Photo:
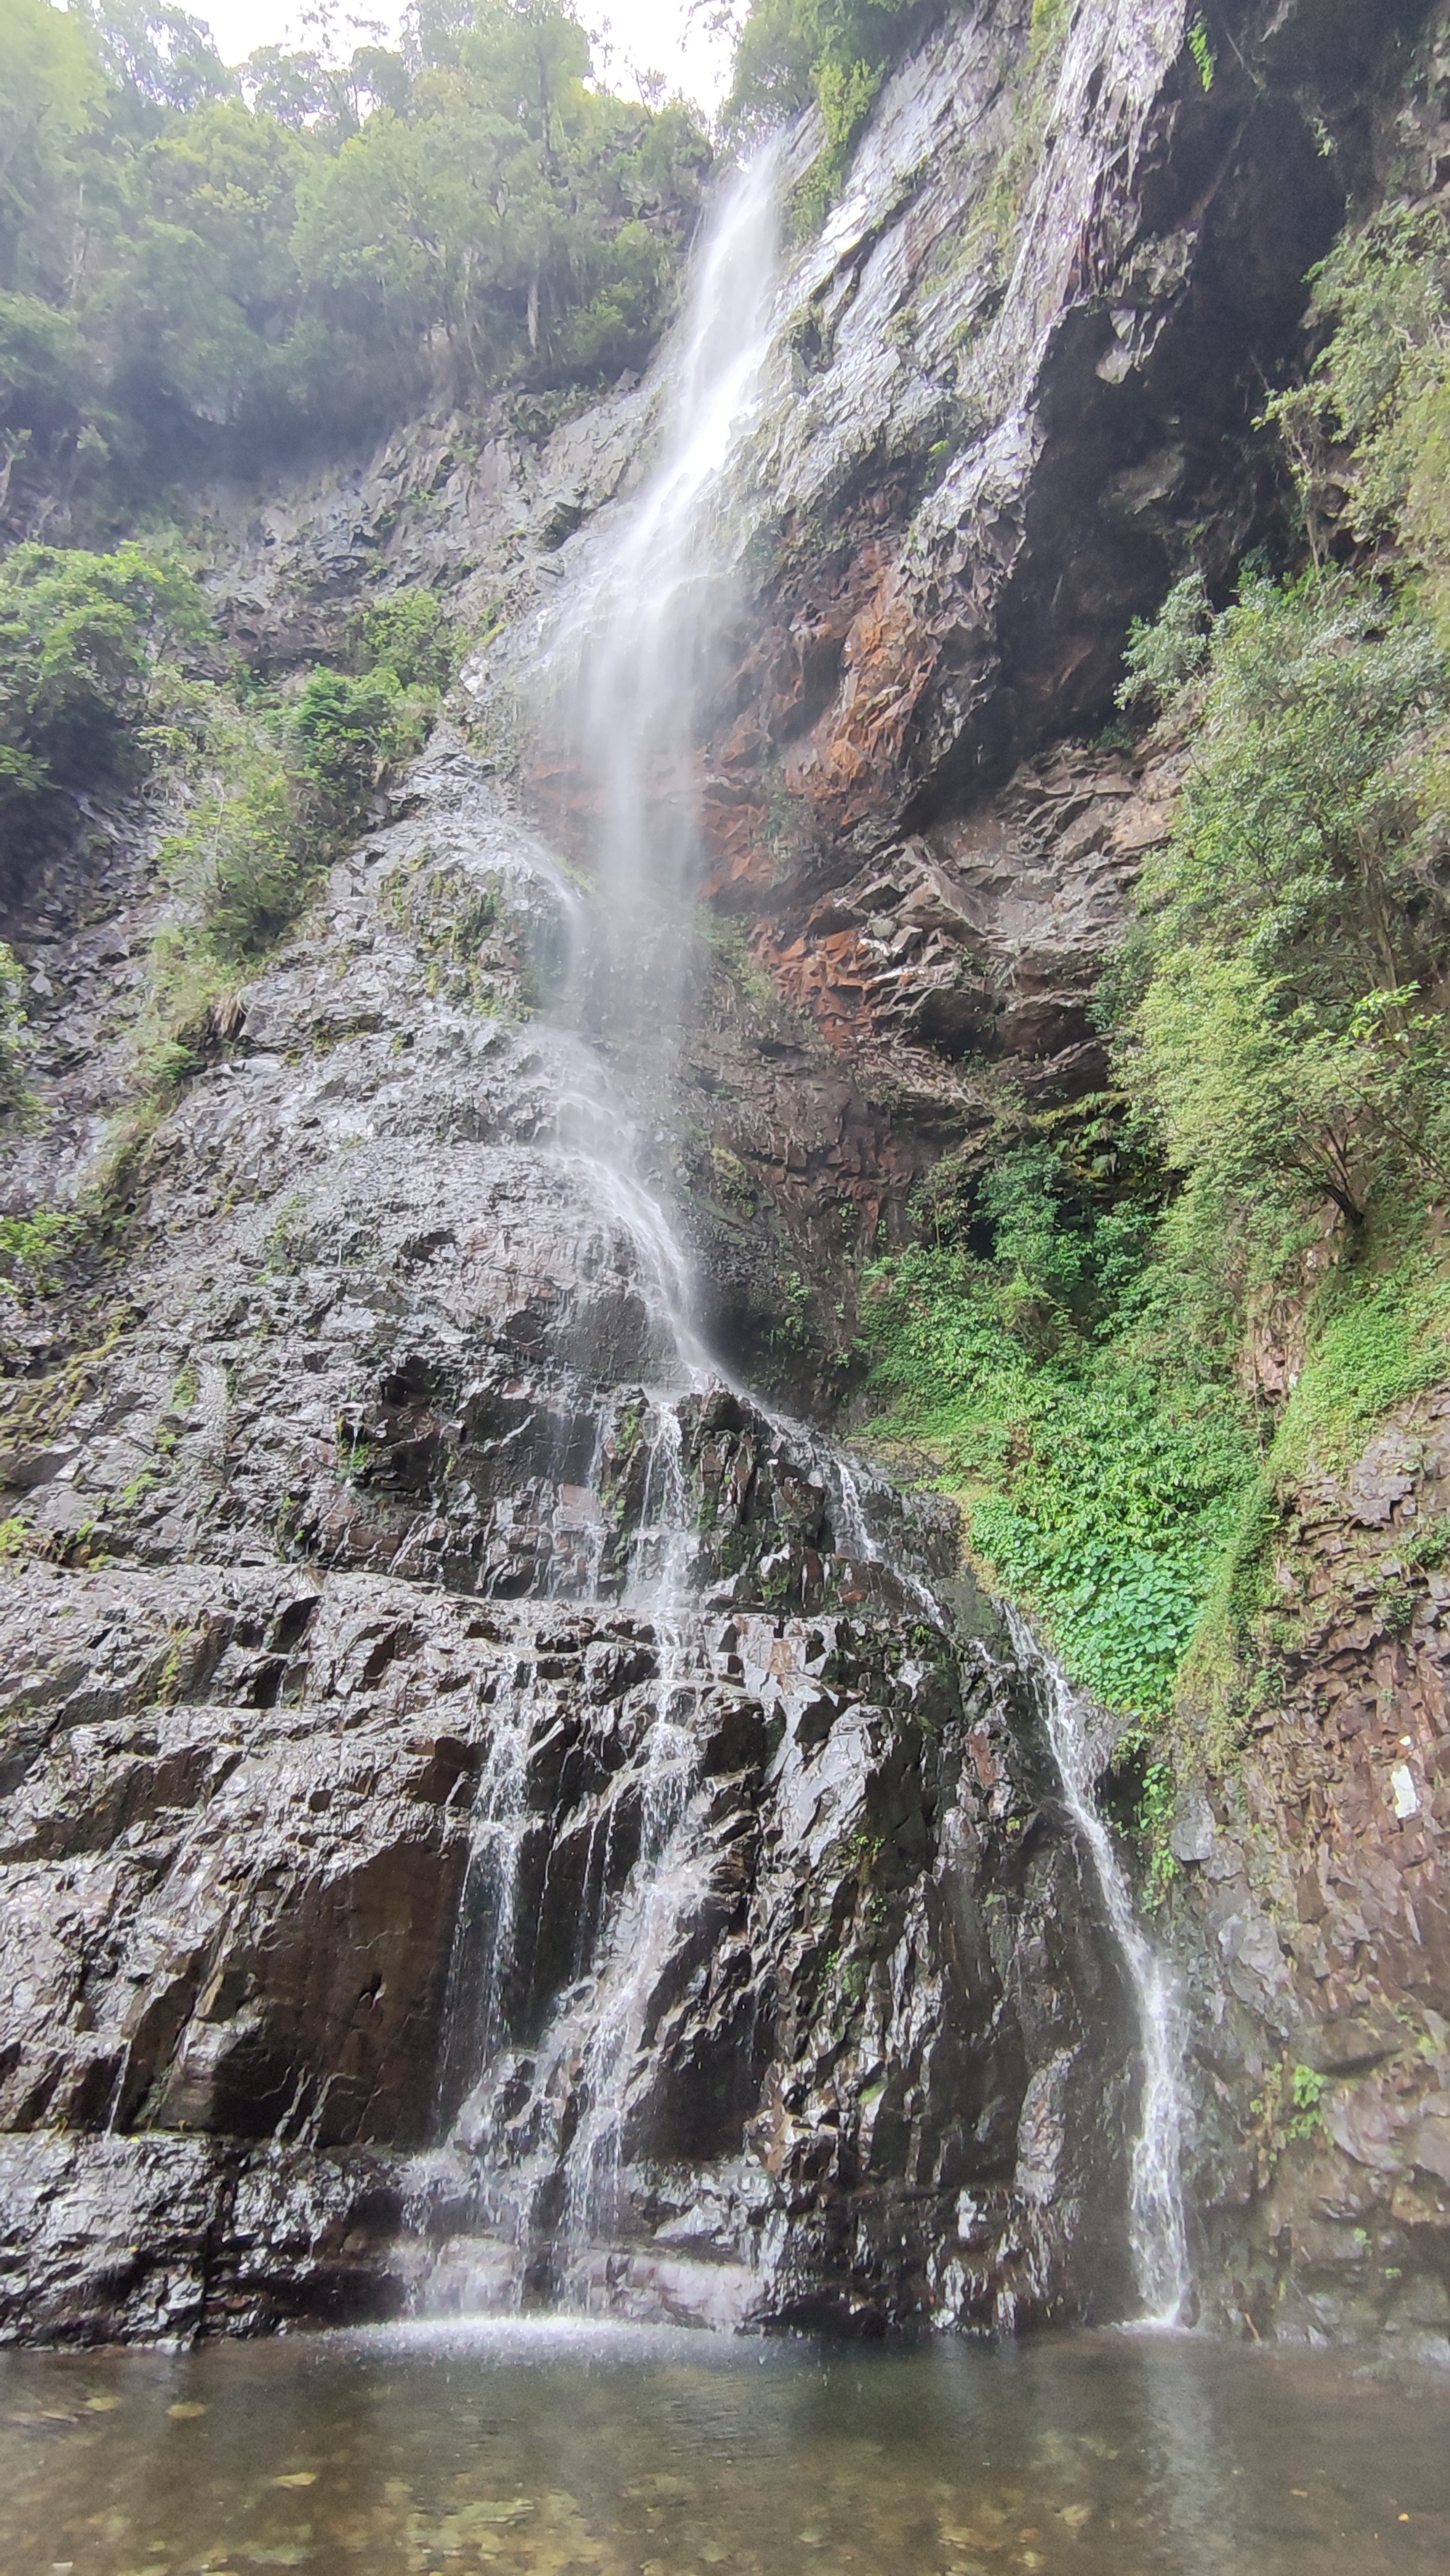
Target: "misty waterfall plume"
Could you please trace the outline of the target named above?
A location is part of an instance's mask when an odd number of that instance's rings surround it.
[[[683,999],[683,965],[692,941],[699,848],[696,744],[735,596],[728,517],[729,478],[758,415],[768,356],[778,267],[777,149],[770,146],[725,187],[699,246],[684,314],[665,352],[666,387],[657,455],[639,490],[584,552],[567,601],[545,635],[540,736],[546,766],[564,781],[584,899],[569,905],[567,962],[551,1016],[564,1064],[556,1115],[559,1144],[609,1228],[631,1243],[655,1324],[653,1373],[660,1386],[702,1385],[713,1366],[698,1332],[690,1268],[677,1232],[647,1174],[643,1132],[672,1088]]]
[[[561,1014],[575,1030],[608,1046],[673,1039],[681,1001],[680,964],[689,933],[700,848],[696,751],[735,596],[728,507],[731,474],[758,416],[770,350],[779,253],[778,149],[769,146],[726,186],[699,249],[686,312],[671,347],[671,376],[656,462],[583,576],[579,596],[566,608],[551,647],[553,703],[544,728],[574,789],[582,819],[584,865],[594,896],[580,916]]]
[[[1083,1704],[1058,1664],[1043,1649],[1019,1611],[1003,1605],[1019,1666],[1033,1688],[1044,1720],[1071,1818],[1089,1858],[1108,1921],[1128,1976],[1137,2018],[1142,2087],[1139,2127],[1131,2155],[1129,2241],[1143,2323],[1170,2327],[1185,2321],[1192,2284],[1180,2175],[1186,2124],[1173,1987],[1165,1967],[1145,1937],[1136,1914],[1131,1887],[1094,1798],[1095,1775]]]

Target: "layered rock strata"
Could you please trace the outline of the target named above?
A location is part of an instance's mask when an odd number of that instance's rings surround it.
[[[1296,1494],[1273,1541],[1283,1660],[1244,1750],[1222,1778],[1186,1783],[1173,1838],[1179,1873],[1168,1914],[1193,2004],[1190,2067],[1196,2098],[1195,2197],[1202,2217],[1211,2314],[1239,2330],[1322,2339],[1380,2335],[1404,2354],[1443,2360],[1450,2354],[1450,1696],[1450,1584],[1441,1565],[1450,1495],[1450,1398],[1440,1393],[1402,1407],[1343,1478],[1320,1476]]]
[[[4,1647],[12,1708],[0,1849],[7,2004],[0,2114],[5,2207],[0,2333],[52,2339],[195,2333],[563,2295],[596,2311],[730,2323],[1015,2323],[1113,2302],[1121,2141],[1130,2095],[1112,1965],[1010,1678],[980,1649],[958,1679],[952,1654],[871,1613],[707,1615],[691,1713],[693,1879],[659,1957],[623,2102],[621,2219],[603,2242],[570,2233],[563,2197],[591,2026],[618,1961],[590,1935],[626,1909],[638,1854],[663,1643],[650,1620],[597,1605],[485,1604],[376,1575],[192,1566],[160,1573],[37,1569],[10,1591]],[[479,1778],[522,1697],[528,1707],[516,1923],[501,2006],[506,2043],[482,2070],[467,2061],[468,2005],[490,1963],[470,1946],[467,1884]],[[446,2146],[420,2155],[482,2072],[488,2091]]]

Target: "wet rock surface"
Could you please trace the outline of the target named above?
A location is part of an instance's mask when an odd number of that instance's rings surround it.
[[[1199,2144],[1195,2189],[1207,2250],[1208,2311],[1219,2322],[1311,2339],[1382,2335],[1395,2350],[1443,2361],[1450,2351],[1450,1898],[1447,1894],[1450,1587],[1437,1559],[1450,1493],[1450,1400],[1442,1392],[1401,1409],[1342,1480],[1323,1476],[1301,1489],[1276,1538],[1277,1572],[1289,1634],[1281,1679],[1223,1785],[1185,1791],[1174,1839],[1180,1868],[1170,1913],[1190,1996]]]
[[[689,1867],[631,2046],[615,2225],[601,2241],[571,2235],[561,2197],[584,2104],[586,2034],[621,1963],[667,1643],[647,1619],[598,1604],[487,1604],[368,1574],[192,1565],[167,1571],[33,1569],[9,1585],[3,1642],[11,1710],[3,1823],[3,2332],[56,2339],[186,2333],[563,2293],[609,2312],[737,2323],[827,2322],[868,2331],[914,2316],[999,2325],[1113,2302],[1119,2140],[1130,2096],[1112,1968],[1027,1717],[985,1645],[958,1664],[943,1636],[871,1613],[703,1612],[690,1695]],[[476,2082],[466,2001],[486,1981],[497,1919],[464,1902],[491,1745],[523,1705],[526,1788],[516,1913],[495,2046],[479,2097],[448,2138],[458,2087]]]
[[[503,789],[535,621],[646,454],[660,386],[646,381],[542,438],[433,422],[265,508],[229,496],[216,595],[227,632],[269,671],[333,650],[365,599],[422,582],[503,640],[473,667],[467,732],[444,729],[265,969],[124,1182],[115,1262],[60,1309],[6,1300],[0,1503],[37,1561],[1,1565],[0,2318],[9,2336],[185,2335],[525,2295],[728,2324],[1008,2323],[1121,2309],[1131,2055],[1114,1956],[999,1639],[969,1596],[950,1642],[919,1591],[950,1592],[951,1534],[833,1476],[819,1442],[721,1387],[666,1417],[651,1391],[669,1334],[648,1225],[561,1125],[560,1102],[629,1068],[588,1069],[546,1016],[579,894]],[[1101,1076],[1089,1001],[1143,856],[1169,827],[1179,755],[1132,761],[1101,738],[1124,628],[1205,541],[1230,567],[1268,503],[1243,433],[1364,153],[1379,23],[1312,4],[1237,9],[1211,92],[1192,69],[1183,7],[1080,11],[1010,276],[998,276],[972,224],[1013,159],[1025,5],[967,11],[891,81],[842,201],[794,274],[789,387],[760,435],[761,520],[730,696],[703,760],[711,904],[749,938],[701,956],[674,1098],[638,1098],[639,1169],[684,1215],[725,1354],[824,1406],[842,1393],[862,1251],[899,1234],[912,1181],[989,1121],[994,1082],[1062,1102]],[[1173,1933],[1191,1995],[1205,2313],[1263,2334],[1393,2331],[1404,2350],[1443,2350],[1450,2313],[1442,1578],[1409,1544],[1439,1509],[1444,1425],[1427,1402],[1343,1486],[1306,1498],[1284,1560],[1310,1605],[1282,1698],[1225,1792],[1192,1785],[1174,1827]],[[71,1203],[103,1169],[144,1003],[159,818],[138,805],[84,815],[73,843],[7,896],[47,1115],[14,1140],[6,1209]],[[607,2134],[585,2031],[622,1953],[660,1723],[692,1746],[669,1819],[693,1893],[661,1941]],[[647,1546],[662,1441],[676,1458],[694,1543],[687,1644],[624,1598]],[[479,1867],[503,1721],[522,1731],[517,1896],[507,1944]],[[485,1995],[499,1953],[488,2081],[460,1994]]]
[[[722,1384],[668,1404],[650,1390],[671,1336],[656,1236],[560,1117],[571,1087],[609,1077],[546,1021],[519,1018],[524,978],[550,976],[572,895],[478,759],[447,734],[244,996],[238,1022],[156,1131],[141,1173],[123,1280],[75,1307],[73,1347],[33,1340],[5,1391],[4,1481],[29,1554],[3,1573],[4,2017],[0,2056],[5,2332],[65,2338],[188,2333],[525,2295],[734,2323],[827,2320],[872,2331],[919,2313],[974,2324],[1080,2311],[1120,2291],[1121,2156],[1132,2091],[1110,1950],[1052,1795],[1043,1749],[959,1577],[951,1512],[915,1507]],[[626,1964],[664,1729],[684,1748],[672,1830],[685,1876],[606,2068],[589,2051]],[[496,1793],[516,1775],[521,1808],[508,1941],[486,1889]],[[682,1529],[689,1535],[683,1636],[637,1608]],[[66,1080],[61,933],[55,936],[55,1041],[41,1030],[38,1077]],[[34,1140],[58,1184],[76,1166],[77,1136],[58,1119]],[[925,1585],[959,1598],[962,1640],[949,1639]]]

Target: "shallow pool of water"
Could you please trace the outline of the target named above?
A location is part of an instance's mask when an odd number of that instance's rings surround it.
[[[944,2343],[897,2350],[732,2342],[681,2333],[521,2323],[360,2333],[172,2354],[0,2355],[0,2571],[5,2576],[163,2576],[298,2567],[353,2576],[479,2576],[982,2576],[1220,2576],[1368,2576],[1376,2569],[1450,2570],[1450,2387],[1428,2374],[1373,2375],[1314,2355],[1245,2351],[1184,2338],[1084,2335],[992,2351]]]

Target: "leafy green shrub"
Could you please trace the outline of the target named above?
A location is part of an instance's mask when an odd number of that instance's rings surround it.
[[[25,1078],[27,1046],[22,998],[25,982],[24,969],[6,944],[0,941],[0,1116],[24,1107],[29,1101]]]
[[[1378,210],[1358,229],[1350,229],[1312,275],[1311,326],[1327,334],[1305,382],[1272,400],[1266,416],[1281,429],[1303,495],[1311,543],[1322,560],[1329,526],[1344,512],[1357,537],[1409,536],[1412,551],[1425,561],[1448,534],[1443,493],[1435,494],[1424,464],[1426,444],[1443,435],[1450,394],[1450,230],[1442,209],[1394,203]],[[1424,524],[1416,532],[1410,494],[1418,481]]]
[[[1092,1210],[1074,1202],[1061,1162],[1040,1147],[1010,1153],[977,1192],[968,1228],[979,1226],[990,1253],[922,1245],[878,1267],[872,1276],[866,1328],[876,1354],[875,1388],[894,1405],[881,1429],[927,1443],[964,1502],[971,1540],[1003,1587],[1037,1610],[1074,1674],[1113,1707],[1150,1714],[1163,1711],[1257,1460],[1249,1422],[1223,1353],[1184,1335],[1172,1277],[1155,1260],[1158,1214],[1131,1203]]]
[[[1295,2142],[1315,2138],[1323,2127],[1322,2103],[1329,2086],[1329,2078],[1323,2073],[1303,2064],[1295,2064],[1290,2079],[1291,2112],[1287,2124],[1287,2136]]]
[[[1175,583],[1156,619],[1133,620],[1124,656],[1125,678],[1117,693],[1117,704],[1126,711],[1147,706],[1151,711],[1177,700],[1209,661],[1214,614],[1202,574],[1193,573]]]
[[[1120,1016],[1119,1076],[1161,1117],[1168,1163],[1185,1181],[1175,1220],[1183,1260],[1218,1266],[1239,1292],[1281,1270],[1327,1203],[1360,1226],[1379,1195],[1442,1177],[1447,1063],[1440,1016],[1425,1007],[1447,954],[1432,757],[1450,705],[1450,677],[1436,632],[1414,605],[1387,603],[1373,584],[1338,571],[1287,587],[1253,579],[1201,639],[1197,601],[1174,593],[1163,638],[1138,633],[1134,674],[1163,694],[1186,627],[1201,674],[1195,756],[1169,843],[1144,867],[1134,959],[1139,994]]]
[[[294,915],[311,859],[287,758],[284,726],[276,713],[241,709],[226,692],[216,691],[205,708],[184,821],[161,845],[160,871],[180,895],[193,925],[202,924],[206,947],[215,958],[230,964],[261,954]],[[158,957],[172,956],[188,929],[170,923],[162,933]]]
[[[363,612],[357,623],[357,654],[364,670],[390,669],[403,689],[445,690],[454,678],[459,658],[459,643],[437,597],[426,590],[403,591]]]
[[[825,148],[802,184],[794,209],[798,228],[805,232],[819,222],[840,186],[855,141],[887,73],[932,14],[921,0],[753,0],[740,34],[725,119],[737,126],[775,122],[816,98],[824,124]]]
[[[0,567],[0,814],[17,828],[51,787],[83,787],[111,777],[134,781],[146,768],[145,722],[158,667],[166,657],[213,642],[211,615],[196,580],[182,564],[129,542],[107,555],[27,545],[15,549]]]
[[[383,666],[360,678],[325,669],[311,673],[294,705],[243,704],[221,687],[192,691],[180,711],[193,737],[188,758],[190,785],[184,820],[162,845],[159,867],[179,898],[179,912],[158,931],[151,952],[152,1001],[142,1045],[142,1078],[162,1092],[185,1080],[241,1019],[232,997],[257,961],[294,921],[316,877],[358,829],[380,782],[391,766],[417,749],[425,737],[434,702],[428,692],[402,689],[394,670]]]
[[[1327,1305],[1282,1418],[1268,1461],[1270,1474],[1286,1486],[1312,1466],[1333,1473],[1344,1473],[1378,1423],[1397,1405],[1441,1381],[1450,1358],[1450,1280],[1433,1256],[1419,1251],[1382,1276],[1355,1276],[1329,1284]]]
[[[75,1214],[43,1209],[27,1217],[0,1218],[0,1282],[22,1299],[50,1297],[58,1287],[62,1263],[82,1225]]]
[[[326,668],[309,676],[291,722],[303,772],[335,810],[339,823],[353,818],[386,766],[419,748],[426,732],[427,712],[408,696],[391,670],[381,666],[358,679]]]

